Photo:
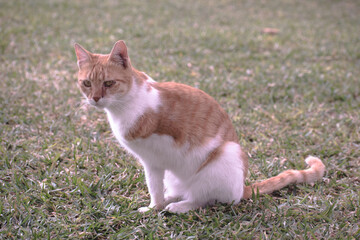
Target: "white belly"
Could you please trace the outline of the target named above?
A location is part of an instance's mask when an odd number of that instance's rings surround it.
[[[128,141],[121,137],[117,137],[121,145],[145,164],[154,166],[161,169],[168,170],[180,178],[185,178],[194,174],[199,168],[201,164],[205,160],[209,153],[219,145],[220,141],[216,138],[209,141],[204,146],[195,147],[191,147],[190,144],[186,143],[179,147],[175,142],[172,137],[165,135],[152,134],[152,135],[144,139],[140,138],[133,141]]]

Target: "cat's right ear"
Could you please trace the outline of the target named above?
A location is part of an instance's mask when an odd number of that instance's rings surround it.
[[[74,49],[75,47],[75,51],[77,58],[77,64],[80,70],[81,66],[90,61],[91,57],[90,58],[90,53],[80,45],[76,43],[75,42]]]
[[[121,40],[118,40],[113,47],[109,56],[109,60],[110,60],[123,66],[125,69],[128,68],[130,64],[130,60],[127,52],[127,48],[125,42]]]

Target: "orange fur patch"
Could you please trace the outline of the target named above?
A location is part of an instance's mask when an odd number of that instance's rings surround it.
[[[220,134],[223,141],[231,141],[238,142],[236,133],[228,116],[216,101],[208,95],[202,91],[182,84],[174,83],[151,83],[151,86],[158,90],[160,93],[161,104],[158,112],[156,114],[153,110],[149,110],[140,117],[129,131],[126,137],[128,139],[144,138],[153,134],[163,134],[171,136],[179,146],[187,142],[192,146],[200,146]]]

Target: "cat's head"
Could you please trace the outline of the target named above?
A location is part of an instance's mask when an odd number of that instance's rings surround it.
[[[131,88],[133,83],[132,74],[132,69],[126,46],[123,40],[115,43],[115,44],[110,54],[105,55],[99,54],[94,54],[86,50],[78,44],[75,44],[75,49],[79,71],[78,72],[78,85],[89,104],[101,108],[109,107],[110,105],[119,101],[127,95]]]

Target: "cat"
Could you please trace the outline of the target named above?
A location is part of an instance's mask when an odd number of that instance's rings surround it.
[[[245,181],[248,170],[248,156],[240,146],[237,135],[230,119],[227,114],[214,99],[201,90],[183,84],[172,82],[166,82],[158,83],[145,73],[139,71],[132,67],[127,48],[124,41],[116,41],[109,55],[95,54],[88,51],[78,44],[74,44],[77,58],[78,72],[78,85],[89,104],[105,111],[113,133],[122,146],[140,161],[145,171],[145,176],[151,200],[149,207],[140,207],[139,211],[144,212],[153,209],[181,213],[207,206],[216,202],[237,204],[242,199],[247,199],[257,194],[270,193],[293,183],[307,183],[312,184],[323,177],[325,170],[325,166],[319,158],[310,156],[304,161],[311,167],[305,170],[287,170],[277,176],[245,187]]]

